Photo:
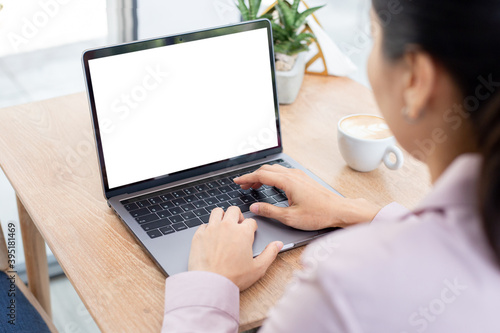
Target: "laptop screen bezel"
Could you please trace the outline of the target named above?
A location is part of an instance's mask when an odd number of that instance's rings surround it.
[[[82,61],[87,90],[87,94],[92,121],[104,194],[107,199],[116,196],[128,193],[132,193],[167,184],[180,180],[201,175],[245,163],[264,158],[271,155],[283,152],[279,111],[279,105],[277,95],[276,78],[274,64],[274,55],[272,31],[270,21],[266,19],[257,20],[180,34],[133,42],[106,47],[87,50],[82,54]],[[89,62],[90,60],[132,52],[178,44],[214,37],[254,30],[266,28],[268,37],[270,64],[274,101],[275,115],[278,139],[278,145],[274,147],[197,167],[136,182],[111,189],[109,188],[97,113],[94,97]]]

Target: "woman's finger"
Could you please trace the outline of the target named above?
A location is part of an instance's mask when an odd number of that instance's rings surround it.
[[[234,206],[230,206],[226,211],[224,215],[223,220],[225,222],[233,222],[237,223],[240,221],[241,215],[241,211],[238,207]]]
[[[244,218],[242,211],[241,213],[241,209],[240,211],[238,223],[242,223],[245,219],[245,216]]]
[[[262,166],[257,170],[253,172],[254,173],[257,171],[262,170],[271,172],[282,173],[286,173],[293,170],[277,164],[271,165],[266,164]],[[257,182],[255,183],[241,184],[241,188],[245,190],[251,188],[256,189],[260,188],[263,184],[261,182]],[[233,180],[236,179],[235,177]]]
[[[199,226],[196,231],[193,237],[193,241],[194,240],[199,237],[201,236],[201,235],[208,225],[207,224],[203,224]]]
[[[261,186],[263,185],[260,183],[250,183],[248,184],[242,184],[240,185],[243,190],[246,190],[251,188],[256,189],[257,189]]]
[[[255,232],[257,230],[258,226],[256,220],[251,218],[247,218],[242,221],[241,224],[246,226],[253,232]]]
[[[268,245],[261,254],[254,258],[254,262],[260,271],[263,276],[268,268],[276,258],[279,252],[283,247],[283,243],[280,241],[276,241],[269,244]]]
[[[222,221],[224,215],[224,211],[222,208],[218,207],[217,207],[213,209],[210,215],[209,221],[209,225],[212,224]]]
[[[238,177],[234,179],[235,183],[240,185],[259,184],[265,184],[269,186],[274,186],[280,188],[284,190],[286,185],[286,176],[282,173],[268,170],[260,169],[255,172]]]
[[[265,217],[275,219],[285,224],[286,224],[287,216],[289,215],[285,214],[292,209],[289,207],[278,207],[271,204],[258,202],[260,203],[255,203],[250,206],[250,211],[255,214]]]

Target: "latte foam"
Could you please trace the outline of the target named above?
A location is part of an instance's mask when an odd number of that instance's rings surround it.
[[[382,118],[375,116],[363,115],[359,115],[346,118],[341,122],[340,126],[345,133],[354,137],[362,139],[376,140],[380,139],[384,139],[393,136],[388,126]]]

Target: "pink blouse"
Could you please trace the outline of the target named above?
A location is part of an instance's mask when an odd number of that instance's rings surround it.
[[[304,252],[302,259],[304,269],[296,272],[283,297],[270,312],[259,333],[276,332],[385,332],[403,333],[422,332],[500,332],[500,271],[487,244],[476,207],[477,199],[476,188],[481,160],[478,155],[466,154],[457,158],[436,183],[434,189],[412,213],[395,202],[383,208],[371,223],[357,226],[335,232],[310,244]],[[239,290],[229,279],[213,273],[193,271],[174,275],[166,280],[164,321],[162,332],[237,332],[239,316]]]

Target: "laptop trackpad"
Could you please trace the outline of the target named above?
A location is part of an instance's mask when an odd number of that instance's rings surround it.
[[[319,231],[303,231],[289,227],[276,220],[262,217],[251,214],[249,216],[245,216],[256,220],[258,228],[255,234],[255,238],[253,246],[253,254],[256,255],[260,254],[270,242],[277,241],[282,241],[284,245],[295,243],[303,242],[314,237],[319,234]]]

